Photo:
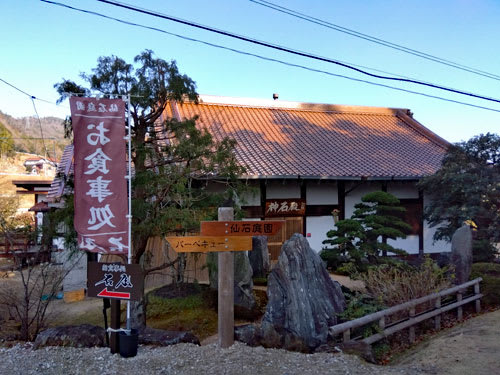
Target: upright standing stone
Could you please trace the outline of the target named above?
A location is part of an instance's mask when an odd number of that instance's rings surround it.
[[[248,253],[248,257],[253,271],[253,277],[266,277],[270,270],[270,266],[269,253],[267,243],[267,236],[254,236],[252,239],[252,251]]]
[[[253,272],[247,255],[242,251],[233,253],[234,269],[234,304],[247,310],[251,310],[255,308],[256,304],[255,298],[253,294],[253,282],[252,278]],[[219,254],[215,252],[210,252],[207,257],[207,262],[210,262],[211,266],[209,266],[209,273],[210,285],[212,289],[218,289],[217,281],[218,279],[218,270],[213,268],[213,265],[218,263]]]
[[[277,264],[272,270],[268,278],[268,305],[261,325],[262,345],[269,347],[278,347],[293,350],[309,352],[327,342],[329,327],[337,323],[336,315],[344,310],[346,305],[345,299],[339,285],[331,279],[318,254],[311,249],[307,240],[301,234],[294,234],[283,246]]]
[[[451,245],[452,248],[451,261],[455,268],[455,281],[457,285],[464,283],[469,280],[472,264],[472,233],[470,227],[465,224],[463,226],[456,230],[452,237]]]

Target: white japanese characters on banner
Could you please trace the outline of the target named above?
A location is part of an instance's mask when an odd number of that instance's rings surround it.
[[[128,215],[126,175],[125,114],[125,103],[119,99],[105,99],[70,97],[70,103],[74,138],[75,228],[78,234],[78,243],[81,250],[101,253],[128,254]]]

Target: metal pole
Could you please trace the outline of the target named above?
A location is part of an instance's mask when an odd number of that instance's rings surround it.
[[[128,264],[131,264],[132,254],[131,228],[132,224],[132,215],[131,196],[132,192],[131,185],[131,128],[131,97],[128,93],[127,100],[127,111],[128,115],[127,120],[127,126],[128,130],[127,134],[128,148],[128,173],[126,177],[128,181],[128,216],[127,214],[128,222]],[[131,308],[129,299],[127,302],[127,321],[126,326],[129,331],[131,327],[130,318],[131,313],[130,308]]]

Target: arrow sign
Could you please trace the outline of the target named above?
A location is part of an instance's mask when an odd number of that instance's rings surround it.
[[[130,293],[122,292],[118,292],[108,291],[107,288],[106,288],[96,295],[99,297],[108,298],[115,298],[126,299],[130,299],[131,294]]]
[[[166,239],[172,248],[177,252],[207,252],[230,251],[252,251],[252,237],[206,236],[195,236],[177,237],[173,237],[166,237]]]
[[[261,235],[272,236],[276,234],[281,228],[284,222],[285,221],[269,221],[205,221],[201,222],[201,234],[205,236],[257,236]]]

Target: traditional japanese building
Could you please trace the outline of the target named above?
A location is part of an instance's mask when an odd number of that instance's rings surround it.
[[[236,157],[248,172],[242,177],[256,192],[242,200],[248,218],[259,220],[282,218],[286,220],[286,225],[280,236],[269,240],[272,258],[277,258],[282,242],[297,231],[307,237],[313,249],[320,251],[327,231],[333,228],[335,215],[340,219],[350,217],[362,196],[370,191],[383,190],[395,195],[407,209],[406,220],[413,227],[408,237],[390,243],[413,254],[449,251],[450,245],[445,241],[433,242],[434,230],[422,218],[423,210],[429,199],[417,189],[416,184],[422,177],[432,174],[438,170],[449,143],[416,121],[409,109],[348,106],[205,96],[200,96],[199,102],[170,103],[164,115],[182,120],[198,116],[197,125],[205,128],[218,140],[228,137],[237,140]]]

